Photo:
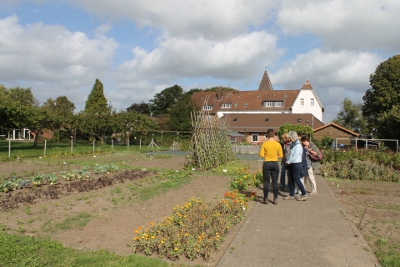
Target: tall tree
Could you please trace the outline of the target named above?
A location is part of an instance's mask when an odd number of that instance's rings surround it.
[[[366,122],[365,122],[364,118],[361,113],[362,104],[355,104],[349,99],[347,98],[346,97],[342,103],[343,105],[343,109],[341,110],[333,121],[334,122],[338,124],[355,132],[361,133],[362,134],[366,134],[367,132]]]
[[[173,86],[165,89],[159,93],[155,94],[154,98],[150,101],[150,109],[152,113],[153,116],[158,116],[167,114],[170,109],[173,106],[181,99],[183,95],[183,88],[177,85]]]
[[[96,79],[95,83],[90,94],[89,94],[88,98],[86,102],[85,109],[86,111],[90,110],[93,111],[102,112],[109,107],[108,106],[108,105],[106,97],[104,95],[103,85],[100,81],[99,79]]]
[[[110,105],[109,107],[107,101],[104,95],[103,86],[99,79],[96,79],[95,83],[89,96],[86,102],[85,108],[79,115],[79,120],[81,123],[80,127],[83,132],[90,135],[91,139],[100,139],[102,144],[104,141],[104,136],[113,132],[113,126],[112,117],[115,112]]]
[[[371,88],[367,90],[363,97],[364,103],[362,107],[362,112],[365,119],[370,130],[376,129],[376,134],[379,138],[400,139],[400,132],[396,130],[400,128],[400,55],[396,55],[379,64],[374,73],[370,75],[370,84]]]

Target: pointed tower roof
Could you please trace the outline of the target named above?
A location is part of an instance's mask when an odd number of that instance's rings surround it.
[[[305,83],[304,84],[301,89],[313,89],[313,88],[310,83],[308,79],[307,79]]]
[[[268,74],[266,70],[265,71],[264,73],[258,89],[259,90],[265,91],[266,90],[273,90],[273,88]]]

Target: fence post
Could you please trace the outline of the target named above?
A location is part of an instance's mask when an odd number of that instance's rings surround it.
[[[44,158],[46,155],[47,141],[47,139],[45,139],[44,148]]]
[[[11,157],[11,145],[10,134],[8,131],[8,136],[9,146],[8,153],[9,151],[8,156],[10,159]]]

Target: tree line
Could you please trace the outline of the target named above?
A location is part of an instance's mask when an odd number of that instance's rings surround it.
[[[168,88],[156,94],[149,102],[134,103],[124,110],[117,111],[107,100],[104,95],[103,84],[97,78],[88,97],[83,110],[75,113],[75,105],[65,96],[60,96],[55,99],[48,98],[46,102],[41,104],[36,100],[30,88],[23,88],[19,87],[7,88],[0,84],[0,133],[6,133],[11,129],[18,129],[27,128],[35,134],[34,145],[37,146],[38,136],[46,129],[66,133],[67,137],[74,136],[78,133],[87,140],[99,140],[104,141],[105,137],[117,132],[125,135],[129,138],[130,133],[141,132],[145,135],[150,131],[168,131],[191,132],[191,112],[201,109],[190,99],[194,92],[203,91],[217,91],[220,87],[215,87],[207,89],[192,89],[186,93],[178,84]],[[374,133],[374,138],[391,139],[400,139],[400,110],[400,55],[395,55],[377,66],[376,71],[369,77],[370,87],[363,97],[364,103],[356,104],[346,97],[342,103],[343,107],[333,122],[361,134]],[[233,91],[233,88],[221,87],[225,91]]]
[[[81,112],[75,112],[75,105],[65,96],[60,96],[55,99],[50,98],[45,102],[41,104],[36,100],[30,88],[24,88],[18,87],[8,88],[0,84],[0,133],[4,134],[13,129],[19,129],[28,128],[35,136],[33,146],[37,146],[38,138],[46,129],[57,133],[58,140],[61,132],[64,139],[76,137],[77,132],[82,139],[104,141],[105,137],[117,133],[121,134],[128,139],[132,133],[140,133],[144,135],[152,131],[161,131],[192,132],[190,113],[200,109],[191,99],[191,95],[198,91],[216,91],[217,87],[206,89],[192,89],[187,93],[178,85],[167,88],[157,94],[148,102],[134,103],[124,110],[116,110],[107,100],[104,94],[103,84],[97,78],[92,89],[86,100],[85,107]]]

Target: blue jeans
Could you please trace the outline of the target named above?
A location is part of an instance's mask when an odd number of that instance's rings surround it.
[[[263,178],[264,182],[263,187],[264,196],[264,200],[268,200],[268,195],[270,180],[270,178],[272,178],[273,190],[274,198],[275,200],[278,196],[278,192],[279,190],[278,186],[279,166],[278,162],[264,162],[263,165]]]
[[[289,178],[289,182],[290,196],[293,197],[294,197],[295,191],[295,184],[298,186],[301,191],[302,195],[302,196],[306,196],[306,191],[300,179],[301,177],[302,162],[299,163],[293,163],[289,165],[289,169],[291,174],[288,178]]]

